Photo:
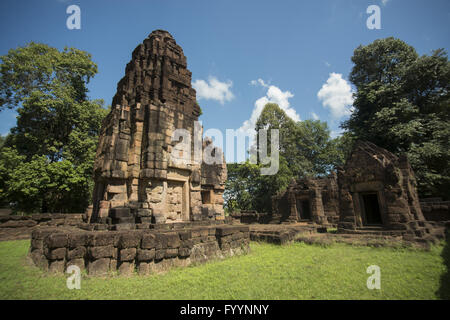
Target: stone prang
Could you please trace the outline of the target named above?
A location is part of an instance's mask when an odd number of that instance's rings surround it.
[[[226,163],[203,164],[201,155],[208,144],[202,141],[203,128],[197,122],[201,110],[196,100],[196,92],[191,86],[191,73],[187,68],[186,58],[182,49],[167,31],[156,30],[133,51],[131,61],[127,64],[124,77],[119,81],[110,112],[103,122],[94,167],[94,179],[93,206],[87,210],[91,222],[128,223],[158,223],[199,220],[220,220],[224,219],[223,202],[224,183],[226,179]],[[208,147],[217,158],[224,159],[221,149]],[[182,129],[189,134],[189,138],[174,136],[176,129]],[[183,142],[184,148],[178,146]]]

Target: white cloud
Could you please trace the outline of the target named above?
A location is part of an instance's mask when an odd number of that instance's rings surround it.
[[[322,87],[317,94],[318,98],[322,103],[323,107],[330,109],[332,117],[335,119],[350,115],[352,110],[353,99],[352,95],[353,93],[351,87],[347,81],[342,78],[342,74],[335,73],[331,73],[326,83]]]
[[[197,80],[193,82],[193,86],[197,92],[197,96],[198,100],[203,99],[209,100],[208,99],[219,101],[223,105],[225,102],[230,101],[234,98],[234,94],[230,90],[233,84],[229,79],[227,82],[223,82],[219,81],[216,77],[209,77],[207,82],[204,80]]]
[[[381,0],[383,6],[385,6],[389,1],[390,0]]]
[[[325,64],[327,67],[331,67],[331,64],[329,62],[325,61]]]
[[[318,115],[314,112],[311,112],[311,116],[313,120],[319,120],[320,119]]]
[[[294,96],[291,92],[287,91],[283,91],[279,88],[273,85],[267,85],[263,80],[260,79],[251,81],[252,86],[258,84],[268,89],[266,95],[256,100],[254,104],[254,108],[251,115],[249,119],[245,121],[242,125],[238,130],[238,132],[248,135],[254,139],[255,135],[255,130],[256,123],[264,107],[268,103],[276,103],[281,109],[285,111],[287,115],[295,121],[300,121],[300,117],[295,110],[290,106],[289,99]]]
[[[269,87],[269,84],[265,83],[264,80],[263,80],[259,78],[257,80],[253,80],[249,83],[252,85],[257,86],[258,84],[262,86],[263,87],[267,87],[265,88]]]

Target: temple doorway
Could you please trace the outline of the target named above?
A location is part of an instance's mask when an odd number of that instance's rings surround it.
[[[297,213],[299,220],[311,220],[311,215],[310,204],[309,200],[301,199],[297,199],[296,208],[297,206]]]
[[[381,215],[380,210],[377,193],[367,193],[361,195],[362,204],[363,212],[363,225],[381,225],[382,223]]]

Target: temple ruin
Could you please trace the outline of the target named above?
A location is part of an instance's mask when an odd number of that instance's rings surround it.
[[[157,223],[224,219],[223,200],[224,183],[226,179],[226,165],[220,149],[210,146],[211,140],[202,141],[202,128],[197,121],[201,111],[196,101],[196,92],[191,86],[191,73],[187,68],[187,62],[182,49],[167,31],[156,30],[133,51],[131,61],[126,65],[125,76],[118,82],[117,91],[112,102],[112,110],[103,122],[94,167],[94,177],[95,183],[91,216],[91,222],[132,223],[136,222]],[[207,148],[223,161],[206,165],[202,160],[202,153]],[[184,142],[184,148],[178,148],[177,144],[184,141],[175,135],[175,129],[186,129],[192,139]]]
[[[412,169],[405,155],[398,157],[388,151],[369,142],[357,141],[347,162],[338,172],[340,215],[339,229],[343,231],[372,226],[382,226],[386,229],[397,230],[416,230],[424,226],[425,220],[422,213],[416,188],[417,183]]]
[[[438,236],[442,233],[434,224],[424,218],[421,207],[433,213],[434,220],[445,221],[447,207],[440,202],[436,205],[420,204],[416,188],[417,183],[412,169],[405,155],[398,157],[388,151],[369,142],[357,141],[354,146],[351,154],[342,168],[338,168],[337,173],[331,173],[328,177],[312,178],[293,180],[286,190],[278,194],[272,198],[272,216],[271,221],[286,223],[306,222],[313,225],[332,225],[337,226],[340,233],[352,233],[365,232],[406,236],[408,238]]]
[[[103,121],[94,166],[94,178],[93,205],[87,210],[85,222],[72,225],[52,223],[33,229],[29,255],[34,264],[50,272],[63,273],[70,265],[75,265],[93,275],[107,275],[110,271],[128,275],[138,272],[144,274],[161,272],[176,266],[186,266],[194,263],[246,253],[249,249],[249,227],[240,225],[234,226],[225,223],[223,205],[224,183],[227,177],[226,166],[222,151],[214,146],[210,138],[202,138],[203,129],[197,121],[201,111],[196,101],[196,92],[191,86],[191,73],[187,68],[186,59],[181,48],[167,31],[156,30],[133,51],[131,62],[127,65],[123,79],[118,84],[117,92],[113,99],[111,111]]]
[[[278,216],[281,221],[286,222],[313,222],[319,224],[336,224],[338,221],[338,206],[339,208],[338,198],[337,177],[335,173],[331,173],[328,177],[314,178],[306,178],[292,181],[285,191],[278,194],[272,198],[272,212],[273,216]]]

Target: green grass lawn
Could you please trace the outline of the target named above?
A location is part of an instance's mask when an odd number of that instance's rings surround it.
[[[35,267],[29,266],[25,260],[30,241],[8,241],[0,243],[0,299],[436,299],[448,297],[448,283],[442,279],[449,280],[448,273],[442,254],[443,246],[434,247],[428,252],[409,249],[358,247],[342,244],[334,244],[327,247],[297,243],[282,247],[274,245],[258,243],[251,243],[252,252],[247,255],[185,268],[175,268],[165,274],[146,276],[96,278],[83,276],[80,290],[69,290],[66,286],[66,279],[68,275],[52,276],[47,275]],[[381,290],[369,290],[366,286],[367,275],[366,268],[373,263],[381,267]]]

